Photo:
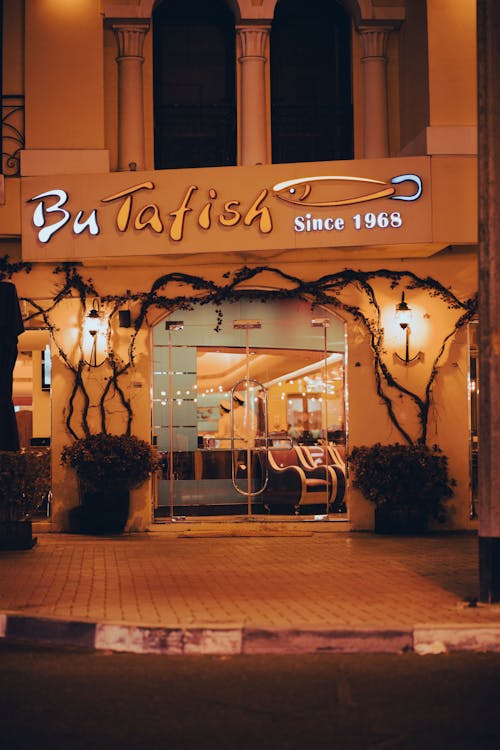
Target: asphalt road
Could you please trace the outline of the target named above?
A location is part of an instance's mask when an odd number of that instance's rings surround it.
[[[173,657],[56,651],[0,645],[0,747],[4,750],[47,748],[55,750],[163,750],[200,748],[273,750],[331,748],[337,750],[498,750],[500,746],[500,654],[462,654],[431,656],[403,655],[332,655],[233,657]]]

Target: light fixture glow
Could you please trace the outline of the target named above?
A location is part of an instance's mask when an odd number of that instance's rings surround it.
[[[418,352],[412,357],[410,357],[410,337],[411,329],[410,324],[412,320],[412,311],[405,299],[405,292],[402,290],[401,301],[396,306],[395,318],[405,335],[405,356],[403,357],[396,353],[394,355],[407,366],[412,362],[419,360],[421,357],[422,353]]]
[[[101,312],[99,299],[95,298],[92,303],[92,306],[85,319],[83,327],[83,342],[84,360],[89,366],[94,368],[100,366],[105,360],[105,356],[100,363],[97,361],[98,353],[98,345],[103,346],[102,340],[105,328],[105,324]],[[88,356],[85,358],[85,352],[88,352]]]

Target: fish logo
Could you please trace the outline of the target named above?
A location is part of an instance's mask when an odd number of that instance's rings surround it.
[[[342,206],[360,203],[386,197],[394,200],[415,201],[422,195],[422,179],[416,174],[402,174],[391,179],[390,183],[369,178],[337,175],[331,175],[307,177],[283,181],[273,186],[272,190],[275,197],[289,204],[313,207],[327,207]],[[345,183],[354,183],[362,192],[347,199],[334,193],[345,193]],[[396,186],[408,181],[413,187],[413,193],[396,195]],[[354,185],[351,191],[355,192]]]

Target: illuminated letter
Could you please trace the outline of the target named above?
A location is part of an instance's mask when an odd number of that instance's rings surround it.
[[[124,197],[126,198],[119,210],[117,217],[117,227],[122,233],[127,229],[130,217],[132,202],[132,194],[142,189],[154,189],[154,184],[147,180],[146,182],[139,184],[111,196],[101,199],[104,202],[109,202]]]
[[[163,230],[163,225],[159,213],[159,207],[155,204],[150,204],[145,206],[140,210],[135,219],[135,229],[141,230],[147,226],[150,226],[153,231],[160,234]],[[149,209],[152,212],[150,217],[143,220],[144,215]]]
[[[263,200],[267,197],[268,191],[267,189],[263,189],[245,216],[244,223],[246,226],[250,226],[253,221],[259,216],[259,228],[262,233],[268,233],[272,231],[272,220],[270,212],[267,206],[259,207]]]
[[[185,214],[191,211],[192,209],[187,207],[192,195],[198,188],[196,186],[190,185],[180,206],[177,210],[170,213],[169,215],[175,217],[170,229],[169,235],[172,240],[177,241],[182,240],[183,234]]]
[[[97,221],[97,214],[95,208],[91,213],[87,219],[82,222],[80,221],[83,216],[83,211],[79,211],[74,221],[73,228],[74,233],[77,235],[81,234],[86,228],[88,228],[90,235],[99,235],[99,227]]]
[[[68,195],[64,190],[56,190],[44,192],[30,199],[30,201],[40,200],[40,202],[36,207],[33,216],[33,222],[36,227],[43,227],[38,234],[39,241],[46,244],[53,234],[63,227],[67,223],[70,218],[70,213],[61,207],[68,201]],[[62,213],[62,218],[51,226],[45,228],[46,218],[46,214],[57,212]],[[54,196],[59,199],[53,206],[46,208],[44,201],[39,199]]]
[[[212,203],[209,201],[203,208],[198,218],[198,223],[201,228],[205,229],[209,229],[211,225],[211,213]],[[218,196],[214,188],[210,188],[209,192],[209,196],[212,200]]]
[[[232,215],[230,218],[223,214],[219,215],[219,223],[224,226],[235,226],[240,221],[241,217],[240,212],[236,210],[233,206],[239,206],[241,202],[234,200],[224,203],[224,211]]]

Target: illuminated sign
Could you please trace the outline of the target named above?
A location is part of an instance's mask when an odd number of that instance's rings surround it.
[[[374,160],[347,162],[165,171],[137,173],[124,172],[101,175],[73,175],[23,178],[23,258],[53,260],[91,257],[241,250],[280,249],[289,247],[366,245],[431,241],[430,198],[430,161],[427,156],[412,159]],[[404,168],[380,180],[381,169],[386,173],[392,167]],[[345,174],[349,166],[353,174]]]
[[[165,224],[162,219],[159,205],[154,203],[143,204],[133,217],[133,195],[142,190],[155,190],[154,182],[148,181],[130,187],[113,195],[101,198],[102,203],[120,201],[115,218],[115,227],[120,232],[125,232],[132,228],[139,231],[148,228],[159,235],[165,231]],[[47,243],[53,235],[71,221],[72,215],[65,207],[70,196],[63,190],[55,189],[35,196],[29,201],[38,201],[33,216],[33,224],[40,229],[37,236],[40,242]],[[243,223],[248,227],[257,220],[260,231],[266,233],[272,231],[272,222],[270,208],[261,205],[268,191],[263,190],[246,213],[242,214],[239,201],[233,200],[225,202],[223,209],[216,219],[224,227],[236,226],[243,218]],[[183,240],[186,216],[193,210],[190,205],[193,193],[200,188],[191,184],[186,191],[178,208],[168,213],[172,219],[168,233],[171,240],[178,241]],[[71,227],[74,234],[79,236],[86,228],[92,236],[99,234],[98,209],[93,209],[85,220],[83,210],[78,211]],[[198,226],[205,230],[211,229],[213,204],[210,200],[202,208],[197,217]],[[215,198],[217,194],[214,188],[209,189],[210,198]],[[56,220],[51,222],[52,214]],[[50,199],[56,199],[51,204]]]

